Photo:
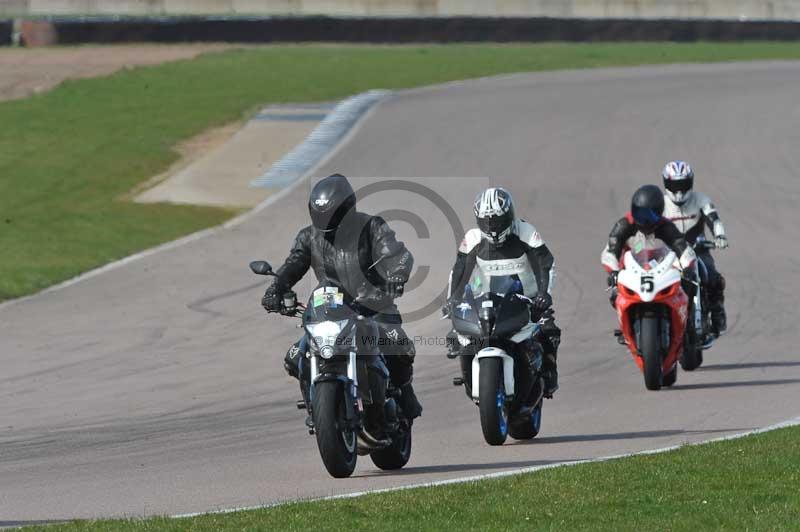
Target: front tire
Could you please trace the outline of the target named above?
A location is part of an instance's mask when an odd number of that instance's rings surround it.
[[[641,320],[640,350],[644,364],[644,375],[645,385],[648,390],[656,391],[661,389],[663,380],[662,367],[662,362],[660,354],[659,329],[659,318],[654,315],[650,316],[646,315]]]
[[[502,445],[506,440],[508,433],[508,425],[505,401],[505,393],[502,366],[502,361],[498,358],[486,358],[480,360],[479,393],[479,406],[481,426],[485,441],[490,445]]]
[[[383,470],[395,470],[400,469],[406,465],[409,460],[411,455],[412,441],[411,426],[403,426],[397,436],[392,439],[392,444],[390,447],[373,452],[370,456],[374,464],[379,468]]]
[[[315,387],[312,409],[314,425],[319,452],[326,470],[335,478],[345,478],[351,476],[355,468],[357,459],[357,441],[355,431],[346,427],[346,405],[341,382],[319,382]]]

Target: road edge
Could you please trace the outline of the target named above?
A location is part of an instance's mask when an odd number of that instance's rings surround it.
[[[800,426],[800,416],[792,419],[757,429],[701,441],[674,445],[659,448],[581,460],[569,461],[532,466],[516,469],[463,477],[369,490],[365,490],[321,497],[289,500],[254,506],[225,508],[217,510],[170,515],[170,519],[182,519],[198,517],[206,515],[221,515],[244,511],[263,510],[295,503],[350,499],[372,494],[388,493],[413,489],[435,487],[501,478],[536,472],[543,470],[584,464],[605,462],[630,457],[660,454],[688,447],[700,446],[725,441],[735,440],[784,428]]]

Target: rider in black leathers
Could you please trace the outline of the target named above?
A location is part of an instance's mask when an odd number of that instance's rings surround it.
[[[274,282],[266,291],[261,304],[269,311],[279,311],[284,294],[312,268],[319,282],[332,282],[342,288],[350,297],[359,299],[359,314],[375,318],[381,333],[380,341],[392,383],[401,390],[401,406],[404,412],[412,418],[420,416],[422,410],[411,385],[415,352],[414,345],[401,326],[402,318],[393,300],[401,295],[413,267],[413,257],[382,218],[356,211],[356,195],[347,178],[337,173],[319,181],[312,190],[308,205],[312,224],[299,231],[286,262],[277,270]],[[307,369],[303,364],[307,347],[303,338],[290,348],[285,358],[285,368],[290,375],[301,380],[301,390],[308,378]]]

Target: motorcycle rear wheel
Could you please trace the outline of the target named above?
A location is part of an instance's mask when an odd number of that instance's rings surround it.
[[[540,402],[531,412],[529,418],[522,420],[514,420],[509,425],[509,433],[512,438],[519,440],[529,440],[535,438],[538,434],[541,428],[542,410],[542,403]]]
[[[411,426],[403,426],[398,434],[392,439],[392,445],[387,448],[376,451],[369,455],[375,465],[382,470],[395,470],[400,469],[406,465],[409,460],[411,455],[412,441]]]

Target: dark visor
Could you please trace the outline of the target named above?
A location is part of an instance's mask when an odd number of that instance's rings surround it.
[[[633,207],[632,214],[635,222],[640,226],[649,227],[653,226],[660,221],[661,217],[654,209],[639,207]]]
[[[508,215],[501,216],[496,216],[478,219],[478,226],[481,231],[488,234],[499,233],[508,228],[512,221]]]
[[[693,184],[692,179],[681,179],[679,180],[665,180],[665,188],[673,193],[678,192],[687,192],[692,189]]]

